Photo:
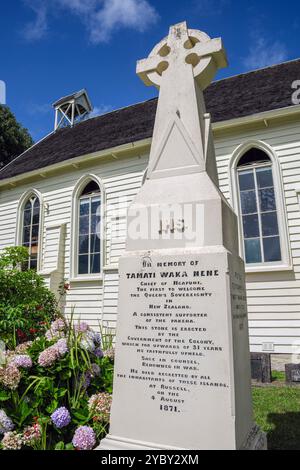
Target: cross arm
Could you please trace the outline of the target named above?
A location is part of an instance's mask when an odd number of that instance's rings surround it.
[[[155,55],[156,56],[151,56],[145,59],[140,60],[137,62],[137,66],[136,73],[147,86],[152,85],[153,83],[148,76],[154,72],[161,74],[163,70],[167,68],[168,64],[167,60],[161,56]]]
[[[205,56],[209,56],[209,55],[213,56],[217,64],[218,68],[222,68],[227,66],[227,62],[226,55],[222,40],[221,38],[211,39],[211,40],[207,42],[200,42],[195,45],[193,49],[190,50],[190,53],[196,53],[200,58]]]

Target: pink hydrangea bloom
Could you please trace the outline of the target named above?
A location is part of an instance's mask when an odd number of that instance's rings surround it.
[[[56,347],[55,346],[51,346],[40,353],[38,360],[38,364],[43,367],[47,367],[52,366],[59,357],[59,353]]]
[[[79,449],[80,450],[89,450],[93,449],[96,444],[96,438],[95,433],[91,427],[87,426],[80,426],[80,427],[76,429],[72,442],[75,448]]]

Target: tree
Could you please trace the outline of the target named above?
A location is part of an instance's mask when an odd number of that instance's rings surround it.
[[[0,168],[10,162],[11,160],[19,155],[29,148],[34,143],[28,131],[18,123],[14,115],[7,106],[0,105]]]

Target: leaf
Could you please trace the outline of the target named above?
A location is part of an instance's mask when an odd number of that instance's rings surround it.
[[[53,450],[64,450],[65,448],[64,442],[62,441],[58,442],[55,446],[55,449]]]
[[[74,450],[74,447],[72,443],[68,443],[67,445],[66,443],[65,450],[67,451]]]
[[[8,393],[4,391],[0,391],[0,401],[6,401],[10,399],[10,394],[8,394]]]

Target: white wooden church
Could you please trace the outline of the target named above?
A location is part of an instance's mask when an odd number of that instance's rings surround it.
[[[14,245],[24,245],[30,249],[29,267],[38,269],[54,292],[58,292],[58,286],[64,281],[70,284],[62,306],[67,315],[74,309],[76,315],[96,327],[101,323],[114,328],[117,314],[118,280],[118,260],[125,247],[126,221],[126,209],[143,183],[146,172],[157,103],[156,99],[123,108],[98,117],[88,118],[92,106],[86,91],[82,90],[55,102],[55,130],[0,171],[0,249]],[[220,188],[237,213],[239,220],[240,252],[246,263],[247,291],[251,350],[278,353],[293,353],[295,345],[300,344],[300,105],[292,103],[293,83],[300,79],[300,59],[214,82],[205,92],[207,110],[212,116]]]

